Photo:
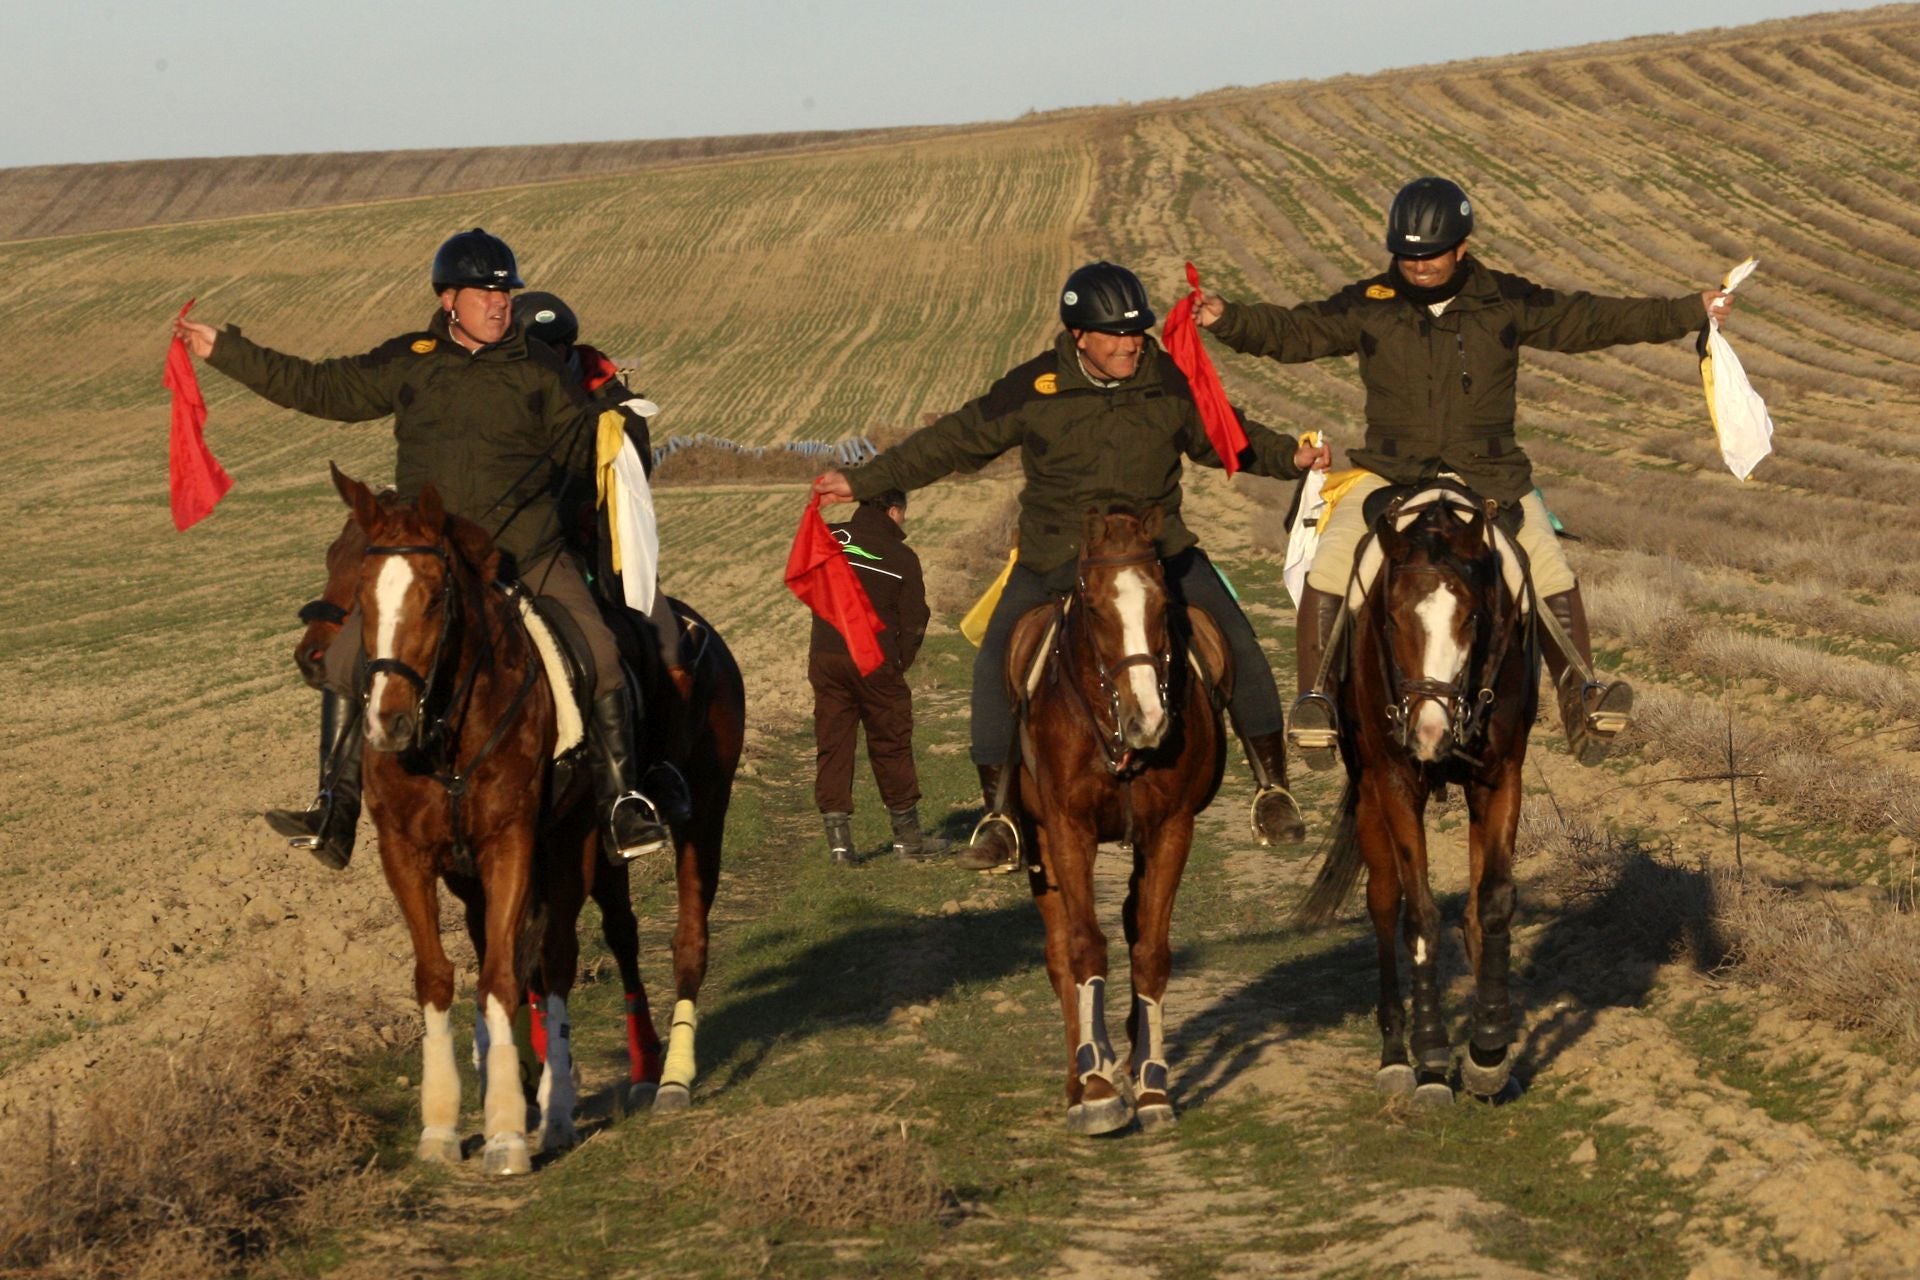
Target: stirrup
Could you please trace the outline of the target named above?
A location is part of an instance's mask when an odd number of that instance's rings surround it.
[[[1253,836],[1261,846],[1266,847],[1278,843],[1295,844],[1305,839],[1305,823],[1297,802],[1288,789],[1277,784],[1270,784],[1257,789],[1250,808],[1250,824]],[[1283,803],[1283,807],[1271,825],[1278,829],[1268,830],[1261,822],[1262,802],[1277,799]]]
[[[1596,765],[1606,758],[1617,736],[1631,724],[1632,688],[1626,681],[1577,683],[1567,679],[1560,691],[1561,712],[1571,751],[1581,765]]]
[[[952,857],[957,866],[992,874],[1005,874],[1017,870],[1020,864],[1021,842],[1017,825],[1006,815],[994,812],[989,812],[983,815],[973,830],[968,845],[955,852]],[[1004,828],[1007,834],[1000,842],[1007,851],[990,861],[982,838],[997,828]]]
[[[311,848],[316,844],[323,814],[325,797],[324,792],[303,811],[277,809],[264,811],[262,816],[276,834],[287,838],[290,846],[297,849]]]
[[[1310,771],[1322,771],[1332,768],[1337,760],[1339,739],[1337,710],[1329,698],[1317,690],[1309,690],[1297,699],[1288,718],[1286,738],[1289,747]]]
[[[646,795],[636,790],[629,790],[616,797],[609,809],[607,821],[607,834],[612,837],[606,847],[606,859],[617,866],[662,851],[668,844],[668,832],[661,820],[658,808]],[[640,804],[642,829],[630,843],[623,843],[619,838],[617,819],[622,807],[630,803]]]

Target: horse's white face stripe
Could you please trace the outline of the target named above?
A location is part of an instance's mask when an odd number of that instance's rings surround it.
[[[1149,653],[1145,617],[1149,581],[1141,570],[1130,568],[1119,571],[1115,579],[1116,608],[1122,624],[1123,645],[1127,656]],[[1157,733],[1164,724],[1165,710],[1160,701],[1155,669],[1149,664],[1137,664],[1128,669],[1127,677],[1141,712],[1143,727],[1150,736]]]
[[[371,658],[392,658],[399,624],[400,612],[413,579],[413,569],[405,556],[386,556],[383,561],[375,585],[375,601],[378,621]],[[378,707],[384,694],[384,683],[390,678],[387,672],[375,674],[368,696],[370,705]]]
[[[1468,655],[1467,649],[1458,643],[1452,626],[1457,604],[1455,594],[1443,584],[1436,584],[1434,589],[1414,608],[1423,632],[1422,677],[1448,684],[1457,679]],[[1448,729],[1447,711],[1437,700],[1425,699],[1420,702],[1415,719],[1417,738],[1435,746]]]

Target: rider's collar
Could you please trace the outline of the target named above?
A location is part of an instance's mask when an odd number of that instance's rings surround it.
[[[1075,359],[1081,374],[1089,384],[1096,388],[1103,389],[1113,389],[1121,386],[1124,380],[1104,380],[1097,378],[1090,373],[1076,348]]]

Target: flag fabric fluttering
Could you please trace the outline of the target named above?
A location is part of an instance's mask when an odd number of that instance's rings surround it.
[[[1239,416],[1231,405],[1203,345],[1193,313],[1200,297],[1200,276],[1194,264],[1188,261],[1184,266],[1192,291],[1171,308],[1162,329],[1162,345],[1187,379],[1206,433],[1229,476],[1241,468],[1240,456],[1249,443]]]
[[[202,431],[208,415],[188,349],[181,337],[175,336],[169,345],[162,383],[171,393],[171,417],[169,451],[169,491],[172,517],[177,529],[183,531],[208,515],[231,487],[232,481],[206,445]],[[178,315],[183,319],[195,303],[189,299]]]
[[[1013,568],[1018,558],[1018,546],[1009,550],[1005,564],[997,576],[960,622],[959,628],[962,633],[976,648],[981,647],[993,612],[1003,594]]]
[[[656,595],[659,551],[656,513],[643,463],[626,427],[626,419],[618,409],[607,409],[598,419],[596,456],[597,500],[607,512],[611,565],[620,582],[625,605],[643,614],[651,613]],[[634,397],[624,405],[642,417],[650,417],[659,410],[652,402]]]
[[[1771,452],[1772,423],[1763,399],[1753,390],[1742,365],[1721,332],[1718,322],[1710,316],[1698,335],[1697,348],[1708,409],[1727,466],[1743,482],[1763,458]],[[1721,288],[1730,294],[1752,273],[1759,260],[1751,257],[1728,271]]]
[[[871,674],[885,659],[877,636],[884,626],[837,540],[832,535],[819,511],[821,496],[814,493],[802,515],[785,570],[785,582],[794,595],[841,634],[861,676]]]

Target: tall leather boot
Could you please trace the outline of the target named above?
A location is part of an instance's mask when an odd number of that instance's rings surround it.
[[[917,804],[911,804],[902,809],[896,810],[891,808],[887,810],[893,834],[893,848],[896,855],[905,860],[914,861],[932,860],[951,851],[952,842],[944,837],[921,830]]]
[[[831,860],[835,865],[850,865],[855,862],[851,826],[851,814],[843,812],[823,812],[822,816]]]
[[[606,814],[604,834],[608,841],[603,851],[609,862],[617,865],[664,849],[669,838],[654,802],[638,789],[639,760],[634,750],[627,692],[622,688],[599,697],[592,705],[588,729],[589,757],[597,800]]]
[[[1017,870],[1019,864],[1018,831],[1010,815],[995,808],[1003,766],[977,765],[986,810],[974,831],[970,843],[954,854],[953,865],[966,869],[991,873],[1005,873]],[[1011,808],[1011,793],[1008,804]]]
[[[1257,786],[1251,809],[1252,833],[1261,846],[1298,843],[1305,839],[1305,824],[1300,810],[1286,785],[1285,735],[1279,731],[1267,734],[1244,736],[1242,740]]]
[[[1342,602],[1340,596],[1305,586],[1299,603],[1296,632],[1298,698],[1289,713],[1286,741],[1309,771],[1329,770],[1336,762],[1338,754],[1338,723],[1335,705],[1320,684],[1320,672],[1330,635]]]
[[[321,711],[319,785],[316,800],[305,811],[269,810],[263,815],[276,832],[288,838],[290,846],[310,851],[321,863],[335,870],[346,870],[352,856],[361,804],[364,721],[357,701],[323,689]]]
[[[664,673],[678,696],[658,699],[648,720],[654,751],[644,773],[645,790],[655,801],[664,820],[674,825],[691,820],[694,805],[682,766],[690,756],[690,724],[693,677],[684,667],[670,667]]]
[[[1572,590],[1545,598],[1543,602],[1551,612],[1573,647],[1573,653],[1562,652],[1556,643],[1546,644],[1544,654],[1553,683],[1570,750],[1579,763],[1590,766],[1604,760],[1617,736],[1630,724],[1633,693],[1626,681],[1601,682],[1593,671],[1591,642],[1581,593],[1577,585]]]

